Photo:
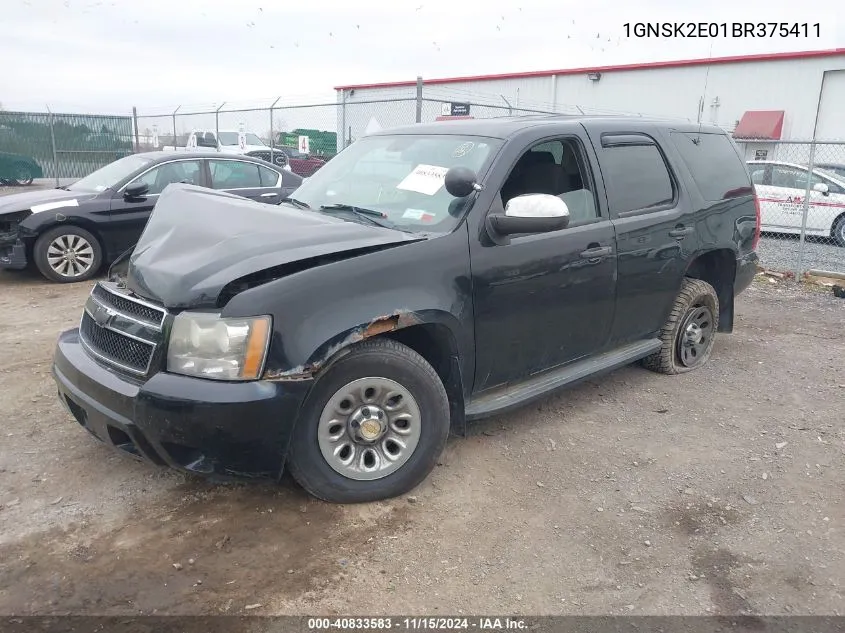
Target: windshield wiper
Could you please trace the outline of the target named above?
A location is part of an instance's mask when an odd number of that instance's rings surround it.
[[[386,228],[396,228],[392,223],[379,221],[376,217],[386,221],[387,216],[383,213],[379,211],[341,203],[321,205],[320,210],[325,212],[344,211],[350,212],[357,217],[365,220],[374,225]]]
[[[304,202],[290,197],[285,197],[281,202],[289,203],[298,208],[303,209],[311,209],[310,205]]]

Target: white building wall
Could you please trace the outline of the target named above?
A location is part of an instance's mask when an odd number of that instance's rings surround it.
[[[699,101],[704,96],[702,119],[732,130],[746,110],[785,110],[783,139],[805,140],[812,137],[823,72],[845,69],[844,55],[797,59],[718,63],[707,65],[610,71],[603,72],[599,81],[591,81],[586,73],[470,81],[424,85],[422,98],[488,104],[486,108],[473,106],[472,114],[477,117],[508,115],[507,102],[515,109],[594,114],[628,113],[698,120]],[[415,104],[362,104],[367,100],[401,98],[413,100],[416,94],[416,86],[381,88],[360,88],[346,94],[347,108],[346,124],[353,127],[353,138],[359,138],[373,116],[382,127],[406,125],[415,121]],[[845,88],[845,72],[827,74],[818,138],[845,139],[845,117],[840,116]],[[438,103],[423,103],[423,121],[430,121],[440,114]]]

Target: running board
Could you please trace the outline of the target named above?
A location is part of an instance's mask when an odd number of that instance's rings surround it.
[[[582,381],[627,365],[652,354],[660,349],[662,344],[659,339],[643,340],[606,353],[532,376],[522,383],[496,388],[471,400],[466,407],[465,414],[467,420],[474,420],[501,413],[524,405],[563,387],[567,387]]]

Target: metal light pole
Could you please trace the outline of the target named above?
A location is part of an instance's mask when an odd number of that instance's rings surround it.
[[[219,146],[219,113],[221,109],[225,106],[226,102],[224,102],[215,110],[215,138]]]
[[[172,115],[173,135],[173,142],[174,150],[178,146],[177,143],[176,119],[176,114],[182,106],[180,104],[174,111]]]
[[[275,136],[274,131],[273,110],[275,106],[281,98],[280,95],[273,103],[270,107],[270,125],[269,129],[270,133],[270,146],[271,150],[270,157],[271,162],[275,163],[274,158]]]

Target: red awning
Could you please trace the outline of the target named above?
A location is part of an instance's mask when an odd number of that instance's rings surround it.
[[[733,134],[734,138],[741,139],[779,140],[782,134],[785,111],[746,111],[740,120]]]

